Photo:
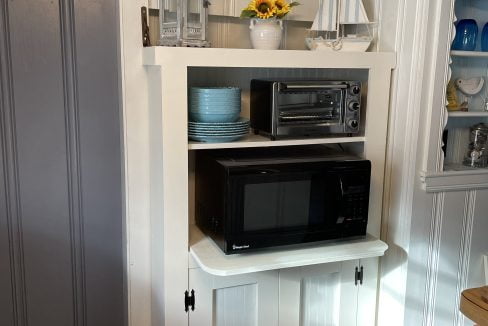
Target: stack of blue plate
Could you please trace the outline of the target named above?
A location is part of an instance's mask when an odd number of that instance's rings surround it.
[[[231,87],[221,88],[206,88],[194,87],[190,89],[189,104],[189,116],[190,120],[188,128],[189,139],[205,142],[227,142],[236,140],[248,134],[249,130],[249,119],[240,118],[241,104],[241,89]]]
[[[229,142],[234,141],[248,134],[249,132],[249,119],[241,118],[237,121],[233,122],[218,122],[214,123],[196,122],[188,122],[188,130],[189,138],[193,140],[212,143],[221,142]]]
[[[190,121],[201,122],[207,122],[211,123],[216,122],[233,122],[239,119],[241,108],[241,89],[232,87],[218,88],[207,88],[193,87],[190,89],[189,108]]]

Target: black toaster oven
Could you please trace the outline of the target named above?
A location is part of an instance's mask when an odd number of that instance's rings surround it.
[[[251,95],[250,108],[251,126],[256,134],[264,134],[272,139],[292,137],[317,137],[336,134],[351,135],[356,134],[360,131],[361,81],[336,81],[320,80],[298,81],[282,81],[253,79],[251,83]]]

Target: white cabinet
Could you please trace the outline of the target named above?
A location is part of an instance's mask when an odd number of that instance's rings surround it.
[[[214,276],[198,268],[190,268],[189,285],[195,292],[195,310],[189,313],[189,326],[266,326],[270,325],[289,326],[365,326],[374,325],[378,258],[372,258],[363,260],[356,260],[271,271],[229,276]]]
[[[133,127],[143,133],[149,133],[150,142],[148,149],[150,163],[140,171],[139,178],[149,178],[150,191],[140,196],[149,196],[151,223],[145,225],[150,232],[150,244],[151,312],[154,320],[159,317],[165,325],[267,325],[332,325],[349,326],[358,324],[362,326],[374,325],[376,306],[377,265],[371,271],[366,267],[364,276],[371,275],[371,281],[355,286],[354,281],[356,266],[360,272],[360,259],[367,258],[374,266],[387,247],[379,239],[382,211],[383,183],[388,112],[391,70],[395,65],[395,55],[391,53],[323,53],[312,51],[276,51],[240,49],[154,48],[144,48],[142,61],[146,67],[148,103],[148,126]],[[371,191],[369,206],[368,237],[359,242],[347,241],[336,244],[321,244],[301,250],[289,250],[277,254],[235,255],[223,260],[203,242],[190,239],[190,228],[194,224],[193,151],[213,149],[267,147],[339,143],[372,162]],[[199,144],[187,142],[187,86],[204,85],[220,86],[237,85],[242,89],[243,116],[249,116],[249,85],[251,78],[274,76],[334,79],[357,78],[366,84],[364,119],[359,137],[301,139],[271,142],[267,139],[250,135],[237,142],[225,143]],[[195,290],[195,310],[186,314],[183,308],[183,294]],[[205,272],[193,263],[190,255],[194,255],[201,268],[208,267]]]

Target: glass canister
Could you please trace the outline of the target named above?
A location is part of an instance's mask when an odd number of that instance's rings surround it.
[[[471,19],[462,19],[457,23],[456,28],[456,35],[452,45],[452,49],[455,50],[470,51],[474,51],[476,47],[478,32],[478,26],[475,20]]]
[[[467,153],[463,162],[464,165],[466,166],[478,168],[484,168],[487,166],[488,158],[487,144],[488,134],[488,125],[481,123],[476,125],[475,125],[470,128],[470,142]]]
[[[160,45],[167,46],[209,47],[210,43],[207,40],[208,18],[208,7],[211,3],[207,0],[159,0],[160,6]]]

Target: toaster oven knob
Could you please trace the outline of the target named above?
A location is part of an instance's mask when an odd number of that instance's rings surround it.
[[[355,120],[351,119],[353,120],[348,120],[347,123],[349,127],[353,129],[357,129],[359,125],[358,121],[356,120]]]
[[[351,93],[354,95],[359,95],[361,91],[360,87],[358,86],[353,86],[351,89]]]
[[[352,111],[357,111],[360,107],[360,106],[359,102],[353,101],[355,102],[351,102],[349,105],[349,109]]]

